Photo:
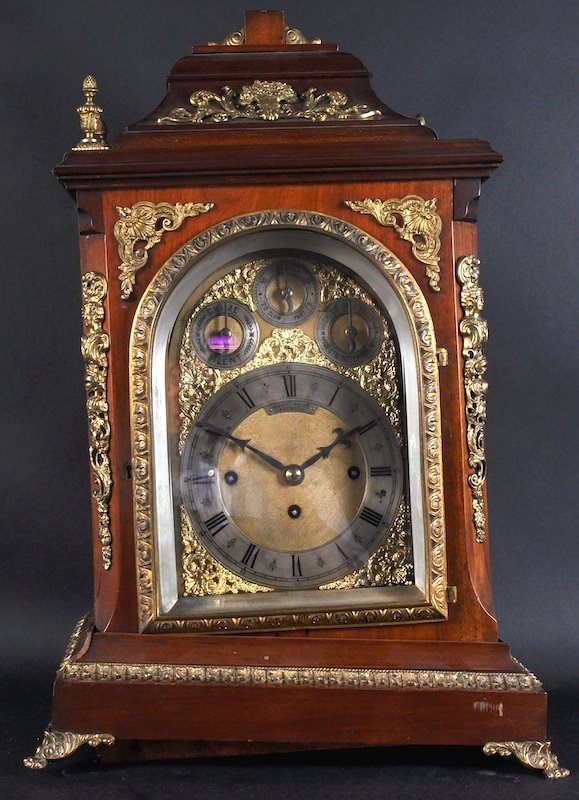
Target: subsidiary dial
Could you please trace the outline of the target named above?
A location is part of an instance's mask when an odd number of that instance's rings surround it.
[[[270,259],[267,265],[260,270],[253,287],[253,299],[257,310],[264,320],[277,327],[288,328],[299,326],[314,313],[319,304],[319,290],[317,282],[312,272],[297,259],[285,256]]]
[[[368,362],[375,358],[380,350],[383,336],[383,325],[377,313],[368,305],[359,299],[343,298],[329,303],[320,316],[316,326],[316,338],[321,352],[331,361],[341,366],[353,366]]]
[[[226,298],[211,303],[201,309],[194,317],[191,324],[190,334],[192,346],[201,360],[213,367],[224,369],[237,367],[248,361],[256,350],[259,340],[259,329],[256,321],[251,312],[238,302]]]

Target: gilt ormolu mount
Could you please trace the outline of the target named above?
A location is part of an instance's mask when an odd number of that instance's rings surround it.
[[[88,742],[109,758],[178,756],[396,744],[466,744],[484,746],[486,753],[511,754],[550,777],[564,777],[546,739],[546,696],[538,680],[518,663],[498,637],[489,576],[485,486],[486,340],[476,247],[476,207],[481,185],[502,159],[481,141],[440,141],[422,119],[397,115],[375,96],[360,60],[286,28],[280,12],[248,12],[245,28],[221,44],[198,47],[172,69],[166,97],[155,111],[108,145],[93,78],[84,81],[85,102],[79,109],[84,137],[55,170],[62,183],[76,195],[80,215],[90,460],[94,482],[95,603],[93,613],[78,625],[57,675],[51,727],[28,766],[41,767]]]

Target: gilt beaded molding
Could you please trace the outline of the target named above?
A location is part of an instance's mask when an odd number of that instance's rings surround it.
[[[521,665],[521,672],[491,672],[472,670],[399,669],[290,666],[269,667],[265,666],[211,665],[153,663],[85,662],[74,661],[72,656],[76,652],[86,617],[77,622],[65,655],[57,674],[59,680],[81,682],[113,682],[182,683],[270,686],[299,685],[325,689],[340,688],[361,689],[416,689],[518,692],[541,692],[542,685],[538,678]]]

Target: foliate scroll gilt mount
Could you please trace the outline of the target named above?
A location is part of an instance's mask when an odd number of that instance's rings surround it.
[[[457,276],[461,285],[460,302],[464,312],[464,316],[458,326],[463,339],[464,373],[464,382],[466,403],[467,439],[469,454],[468,463],[474,471],[468,478],[473,500],[473,518],[477,542],[484,543],[486,532],[486,519],[484,511],[484,486],[486,479],[485,432],[486,420],[486,396],[488,385],[484,379],[487,366],[487,360],[483,351],[488,339],[488,324],[480,315],[484,302],[483,292],[479,285],[480,261],[475,255],[468,255],[459,260],[457,266]]]
[[[426,265],[426,273],[432,291],[440,291],[439,283],[440,279],[439,252],[441,244],[440,238],[442,227],[442,221],[437,211],[437,198],[427,200],[415,195],[409,195],[401,199],[395,198],[384,200],[367,198],[360,201],[345,201],[345,205],[356,212],[373,216],[382,226],[392,226],[402,239],[411,243],[414,257]]]
[[[194,217],[209,211],[214,207],[214,203],[180,203],[172,204],[164,202],[156,204],[148,201],[140,201],[129,207],[117,207],[119,218],[114,227],[114,234],[118,244],[118,251],[122,262],[119,266],[122,298],[127,300],[134,289],[136,272],[147,264],[150,249],[160,242],[165,232],[178,229],[186,217]]]
[[[59,760],[67,757],[73,753],[81,746],[85,744],[95,748],[102,744],[110,746],[114,744],[115,738],[110,734],[93,733],[81,734],[68,732],[54,731],[49,729],[44,732],[43,740],[33,756],[23,760],[24,766],[33,769],[42,769],[46,767],[49,761]]]
[[[98,106],[94,103],[94,95],[98,92],[98,88],[95,78],[91,75],[87,75],[83,82],[83,91],[85,95],[85,100],[83,104],[77,108],[77,112],[80,118],[80,125],[83,131],[84,135],[83,139],[72,149],[76,151],[107,150],[109,146],[106,141],[106,127],[101,117],[103,109]]]
[[[349,98],[345,93],[338,91],[329,91],[318,93],[316,88],[310,88],[303,92],[298,92],[288,83],[256,80],[250,85],[245,85],[239,91],[226,86],[222,87],[221,94],[208,90],[200,90],[190,95],[189,102],[192,108],[178,107],[167,114],[157,119],[157,123],[222,123],[237,119],[271,121],[291,119],[304,120],[312,122],[323,122],[329,120],[367,120],[382,117],[381,111],[370,108],[367,104],[349,105]]]
[[[112,478],[109,451],[111,433],[107,392],[109,337],[102,327],[105,315],[104,302],[107,292],[107,282],[103,275],[90,271],[82,277],[83,308],[82,312],[85,332],[81,340],[81,351],[85,364],[85,385],[87,396],[87,410],[89,429],[89,456],[95,484],[93,495],[97,507],[99,526],[98,534],[101,543],[103,567],[107,571],[112,565],[112,540],[110,526],[109,502],[112,489]]]
[[[557,779],[568,777],[570,773],[568,769],[561,767],[556,756],[551,751],[551,741],[538,741],[516,742],[510,741],[508,742],[489,742],[484,746],[483,751],[486,755],[500,755],[505,757],[513,755],[523,764],[531,768],[543,771],[546,778]]]

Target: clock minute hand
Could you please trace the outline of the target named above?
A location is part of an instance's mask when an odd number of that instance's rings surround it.
[[[307,459],[300,467],[301,470],[304,470],[312,465],[321,459],[327,459],[334,448],[339,444],[341,444],[347,447],[351,447],[350,437],[357,433],[359,430],[360,426],[358,426],[344,433],[343,429],[338,427],[333,430],[336,435],[336,439],[330,445],[324,446],[318,448],[318,453]]]
[[[286,470],[286,466],[276,459],[255,447],[249,444],[250,439],[243,439],[236,437],[224,430],[215,426],[208,424],[200,426],[201,427],[209,432],[223,437],[232,441],[238,445],[242,451],[249,450],[265,461],[276,469],[285,473]]]

